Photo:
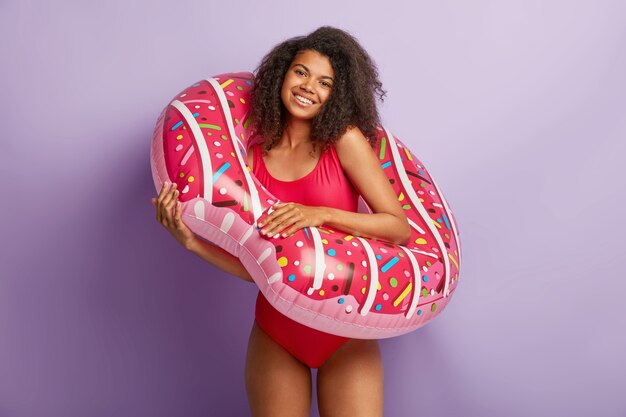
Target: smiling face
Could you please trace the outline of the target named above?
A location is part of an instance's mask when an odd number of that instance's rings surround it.
[[[296,55],[289,68],[284,78],[281,91],[282,101],[290,117],[309,120],[316,116],[320,111],[323,105],[328,99],[331,93],[334,77],[334,72],[329,58],[313,50],[305,50]]]

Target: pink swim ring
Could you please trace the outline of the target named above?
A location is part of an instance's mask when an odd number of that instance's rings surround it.
[[[217,245],[239,258],[269,302],[279,311],[296,321],[315,329],[350,338],[377,339],[402,335],[425,325],[444,309],[457,285],[461,260],[461,248],[455,219],[436,182],[415,155],[384,127],[378,126],[377,143],[373,149],[408,218],[413,233],[406,247],[354,236],[326,227],[307,227],[286,238],[268,238],[258,233],[257,223],[278,200],[258,182],[248,167],[246,153],[250,133],[247,116],[254,77],[252,73],[242,72],[219,75],[196,83],[177,95],[165,108],[158,119],[151,146],[151,168],[156,189],[160,190],[164,181],[176,182],[180,191],[183,221],[196,235]],[[368,207],[361,198],[361,207]]]

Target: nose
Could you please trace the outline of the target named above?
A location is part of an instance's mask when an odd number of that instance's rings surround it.
[[[310,83],[312,82],[310,77],[305,80],[303,80],[300,86],[301,89],[309,93],[313,93],[313,89]]]

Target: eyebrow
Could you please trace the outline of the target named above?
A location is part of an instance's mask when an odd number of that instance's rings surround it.
[[[311,72],[305,65],[298,63],[293,65],[295,66],[299,66],[303,67],[306,71],[310,73]],[[333,81],[333,78],[329,76],[325,75],[323,76],[320,77],[322,78],[327,79],[331,79],[329,80]]]

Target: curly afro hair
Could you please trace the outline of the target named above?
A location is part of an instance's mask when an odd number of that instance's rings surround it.
[[[255,71],[255,82],[252,90],[250,118],[253,133],[263,138],[263,148],[267,152],[279,141],[285,128],[286,110],[281,99],[281,91],[283,80],[294,58],[302,51],[313,50],[329,58],[334,72],[333,88],[329,97],[318,114],[312,119],[311,140],[314,145],[320,144],[324,148],[333,143],[351,127],[358,127],[372,145],[375,140],[375,127],[381,123],[376,104],[376,98],[383,100],[386,93],[379,79],[377,67],[368,54],[353,36],[342,30],[328,26],[322,26],[306,36],[300,36],[289,39],[275,46],[263,59]]]

